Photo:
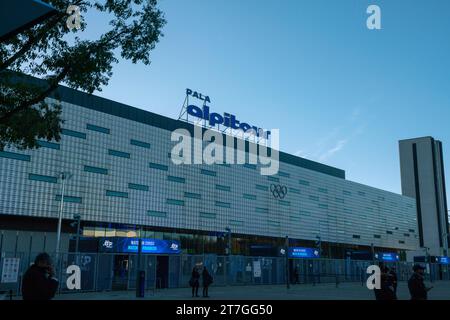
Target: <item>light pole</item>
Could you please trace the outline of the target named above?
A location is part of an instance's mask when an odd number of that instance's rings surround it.
[[[81,215],[79,214],[74,214],[73,218],[76,220],[70,224],[72,228],[76,227],[76,243],[75,247],[76,261],[77,265],[79,262],[79,243],[80,233]]]
[[[372,260],[372,264],[375,265],[375,254],[374,245],[375,244],[371,243],[371,248]]]
[[[428,247],[423,247],[425,251],[426,257],[426,261],[428,264],[429,260],[429,252],[430,248]]]
[[[77,221],[77,228],[76,245],[76,250],[75,248],[77,255],[79,252],[79,246],[80,230],[81,216],[78,214],[77,214],[74,216]]]
[[[426,266],[428,266],[429,273],[430,277],[430,282],[433,282],[432,275],[432,271],[431,267],[429,251],[431,249],[428,247],[423,247],[423,248],[425,251],[426,256],[425,260],[426,262]]]
[[[316,237],[317,241],[316,244],[319,250],[319,257],[323,256],[322,255],[321,244],[321,239],[320,235],[317,235]]]
[[[285,259],[286,267],[286,283],[287,289],[290,289],[290,278],[289,261],[289,238],[286,234],[285,241],[285,253],[286,261]]]
[[[141,297],[143,298],[145,294],[145,288],[144,284],[145,278],[145,271],[141,270],[142,250],[142,233],[143,229],[141,226],[139,231],[138,246],[138,251],[136,269],[136,296],[137,298]]]
[[[227,232],[228,243],[227,244],[227,255],[231,255],[231,229],[228,227],[225,228],[225,229]]]
[[[60,171],[59,176],[62,182],[61,201],[59,213],[58,225],[57,230],[56,251],[57,258],[59,258],[60,247],[61,229],[62,220],[64,204],[64,200],[65,186],[66,180],[70,179],[73,175],[67,172],[61,172]]]
[[[230,272],[230,267],[231,263],[230,258],[231,260],[231,230],[228,226],[224,229],[227,231],[228,239],[227,250],[226,255],[227,253],[227,258],[225,266],[225,273],[227,276],[226,285],[228,285],[228,276]]]
[[[203,261],[205,264],[206,266],[205,259],[205,235],[202,234],[202,247]]]
[[[319,255],[319,259],[322,257],[321,239],[321,238],[320,234],[319,236],[318,234],[316,237],[317,240],[316,245],[318,247]],[[320,283],[321,268],[321,264],[319,260],[319,262],[318,275],[318,282]]]

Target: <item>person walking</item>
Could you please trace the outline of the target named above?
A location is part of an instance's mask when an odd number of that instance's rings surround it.
[[[408,282],[408,286],[411,297],[411,300],[428,300],[428,293],[433,287],[426,288],[424,281],[424,270],[426,269],[423,265],[419,264],[415,264],[413,267],[413,273]]]
[[[58,280],[54,277],[55,273],[50,256],[45,252],[37,255],[35,259],[34,264],[30,266],[24,275],[22,283],[22,296],[23,300],[51,300],[55,295],[59,284]]]
[[[189,283],[192,288],[192,297],[199,297],[198,293],[199,285],[199,281],[200,275],[196,267],[194,267],[192,271],[191,279],[190,279]]]
[[[394,265],[389,271],[389,275],[390,273],[392,283],[394,290],[395,295],[397,295],[398,280],[397,271],[396,273],[396,268]]]
[[[393,279],[390,273],[389,274],[389,270],[383,263],[379,265],[381,273],[380,277],[381,287],[380,289],[375,289],[374,291],[376,299],[377,300],[397,300],[397,296],[393,285]]]
[[[206,267],[207,266],[204,266],[202,274],[203,286],[203,297],[209,297],[208,292],[209,287],[210,285],[213,281],[211,274],[208,271]]]
[[[299,271],[297,265],[294,270],[294,284],[299,284]]]

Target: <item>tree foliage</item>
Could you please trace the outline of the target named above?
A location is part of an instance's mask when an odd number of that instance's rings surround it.
[[[107,85],[112,75],[113,65],[119,62],[119,57],[137,63],[150,64],[150,54],[163,35],[162,30],[166,22],[163,14],[158,7],[157,0],[50,0],[46,1],[58,10],[55,15],[35,26],[0,44],[0,151],[6,146],[14,146],[22,149],[38,147],[37,139],[55,140],[59,141],[62,121],[60,105],[46,98],[62,83],[72,88],[91,93]],[[69,5],[78,6],[82,17],[86,12],[95,10],[97,15],[106,15],[109,19],[109,26],[106,31],[93,40],[82,36],[88,26],[82,18],[79,30],[69,29],[66,23],[70,15],[66,12]],[[45,84],[24,80],[23,74],[45,79]]]

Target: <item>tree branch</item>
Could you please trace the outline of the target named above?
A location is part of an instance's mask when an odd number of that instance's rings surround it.
[[[22,103],[18,106],[0,116],[0,124],[4,124],[12,117],[16,114],[20,112],[25,110],[33,105],[42,101],[43,100],[58,87],[60,81],[64,79],[70,70],[70,66],[65,66],[59,75],[49,82],[50,83],[47,89],[43,91],[34,97]]]
[[[48,30],[52,28],[63,18],[65,14],[61,13],[59,13],[56,18],[52,19],[52,21],[47,24],[43,27],[41,29],[37,36],[30,36],[28,40],[23,46],[23,47],[6,60],[4,62],[0,63],[0,72],[7,69],[12,63],[30,49],[36,43],[41,40],[46,34]]]
[[[31,35],[28,40],[23,46],[20,50],[15,53],[9,58],[3,62],[0,63],[0,72],[7,69],[11,64],[26,52],[31,49],[32,46],[44,38],[48,31],[54,27],[67,15],[65,11],[59,11],[55,17],[49,18],[52,20],[44,25],[40,30],[37,36]],[[75,5],[87,4],[82,2],[84,0],[77,0],[74,4]]]
[[[70,71],[69,63],[63,69],[59,75],[54,78],[49,83],[49,87],[37,95],[35,97],[23,102],[18,106],[6,112],[2,115],[0,115],[0,124],[4,124],[12,117],[16,114],[20,112],[25,110],[33,105],[38,103],[43,100],[58,87],[59,83],[65,78]],[[88,55],[93,52],[100,47],[104,47],[113,42],[119,39],[122,35],[127,33],[129,31],[125,28],[114,35],[101,40],[94,45],[94,48],[90,48],[88,51]],[[30,38],[26,45],[17,53],[10,58],[9,58],[5,64],[11,59],[22,51],[25,52],[31,47],[33,43],[32,38]],[[49,24],[55,26],[60,17],[53,22]],[[0,66],[0,72],[2,71],[3,63]],[[138,25],[142,25],[142,21],[141,23]],[[28,44],[28,48],[24,48],[27,46]],[[78,3],[82,2],[79,0]]]

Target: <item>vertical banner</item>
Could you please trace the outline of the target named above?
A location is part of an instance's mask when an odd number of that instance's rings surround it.
[[[253,261],[253,274],[255,278],[260,278],[262,273],[261,272],[261,261],[259,260],[255,260],[257,261]]]
[[[20,263],[20,259],[18,258],[5,258],[3,261],[2,275],[1,280],[2,283],[16,283],[18,280],[19,269]]]

